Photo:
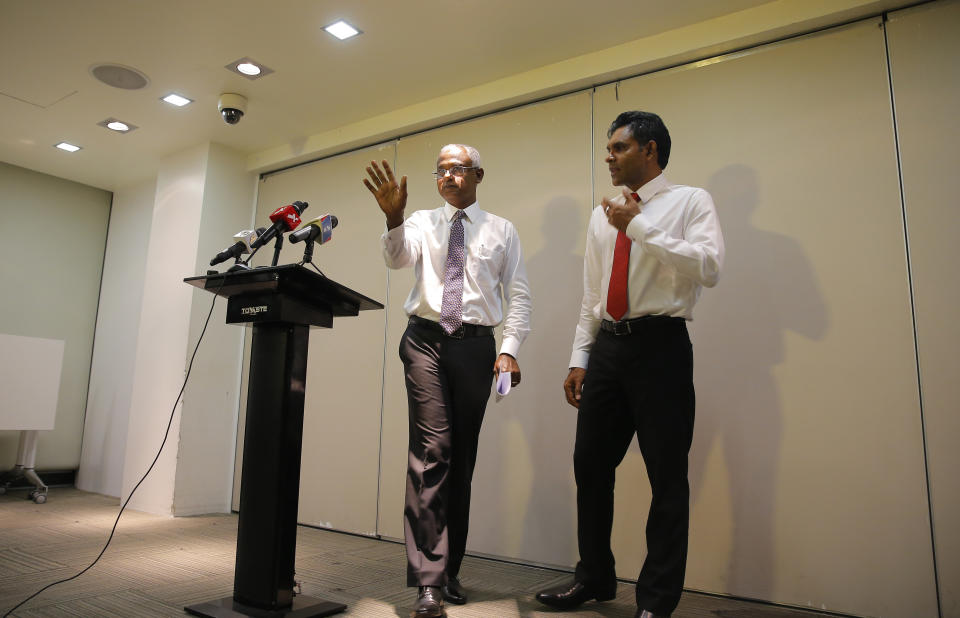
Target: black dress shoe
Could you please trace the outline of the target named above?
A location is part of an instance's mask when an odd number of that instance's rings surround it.
[[[638,609],[636,613],[634,618],[669,618],[669,615],[655,614],[648,610]]]
[[[575,608],[589,600],[605,601],[615,598],[615,592],[608,594],[598,594],[580,582],[574,582],[541,591],[536,595],[536,599],[543,604],[562,610],[567,610]]]
[[[443,600],[442,600],[439,587],[435,586],[419,586],[418,597],[412,613],[412,618],[440,618],[446,615],[443,608]]]
[[[467,604],[467,596],[458,578],[453,576],[441,589],[443,598],[447,602],[459,605]]]

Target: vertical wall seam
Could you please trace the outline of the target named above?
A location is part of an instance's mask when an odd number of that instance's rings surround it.
[[[244,371],[244,354],[247,344],[247,328],[240,329],[239,348],[240,362],[236,385],[236,413],[232,427],[234,448],[232,450],[232,459],[228,481],[230,487],[227,512],[233,512],[234,495],[238,448],[239,423],[240,415],[244,413],[244,422],[246,421],[245,410],[241,410],[240,406],[243,399]],[[254,192],[249,222],[250,228],[255,230],[260,188],[261,184],[266,181],[266,176],[262,174],[256,177],[254,184]]]
[[[589,162],[590,166],[591,202],[588,213],[592,213],[593,208],[597,203],[597,199],[595,183],[595,159],[596,155],[595,132],[595,98],[597,90],[595,86],[590,92],[590,160]]]
[[[110,192],[110,206],[108,207],[107,222],[100,268],[100,275],[98,284],[99,288],[93,322],[94,326],[91,339],[89,363],[81,425],[80,438],[80,452],[78,458],[78,463],[74,478],[74,484],[78,481],[83,458],[83,441],[86,430],[86,419],[90,402],[90,387],[92,380],[92,373],[94,357],[96,351],[98,323],[104,284],[104,278],[107,248],[110,238],[110,225],[114,212],[115,192]]]
[[[941,602],[940,579],[937,562],[935,529],[927,436],[919,348],[919,340],[913,271],[912,267],[908,221],[906,207],[903,166],[898,124],[887,26],[889,14],[883,13],[880,26],[882,30],[887,74],[897,171],[903,232],[912,325],[913,331],[915,361],[917,380],[917,391],[920,416],[923,459],[927,498],[927,505],[937,610],[938,617],[943,618],[943,610]]]
[[[381,536],[379,524],[379,517],[381,497],[381,481],[382,477],[384,412],[385,406],[385,393],[387,358],[387,348],[389,336],[390,285],[391,279],[390,269],[383,265],[386,272],[386,288],[384,302],[384,312],[383,329],[384,335],[382,357],[381,382],[380,415],[378,445],[377,486],[376,494],[375,523],[374,529],[377,537]],[[393,165],[394,169],[399,171],[398,163],[400,138],[394,140],[394,150]]]

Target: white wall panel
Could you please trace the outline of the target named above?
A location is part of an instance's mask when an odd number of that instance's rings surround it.
[[[332,329],[311,329],[306,384],[299,512],[299,522],[369,535],[376,534],[377,495],[385,312],[381,310],[362,311],[358,317],[335,318]],[[330,242],[315,246],[314,263],[330,278],[382,303],[386,295],[386,272],[380,252],[379,237],[384,227],[382,214],[362,182],[365,166],[371,158],[393,160],[393,144],[350,153],[266,177],[260,183],[256,221],[263,226],[272,210],[299,199],[310,203],[303,215],[304,221],[329,212],[339,217]],[[279,263],[296,263],[302,259],[304,244],[285,243]],[[273,254],[271,241],[254,259],[254,264],[268,264]],[[245,383],[240,417],[245,417]],[[237,467],[243,461],[238,452]]]
[[[36,463],[37,470],[68,470],[77,468],[80,460],[82,434],[103,260],[112,194],[106,191],[0,162],[0,218],[4,234],[0,249],[0,280],[4,298],[0,305],[0,332],[17,336],[64,341],[62,371],[55,382],[47,381],[53,376],[38,376],[39,387],[56,391],[57,412],[54,430],[39,433]],[[0,431],[0,470],[12,468],[16,461],[20,433],[15,431]]]
[[[960,71],[956,62],[960,54],[960,1],[932,3],[893,14],[888,24],[891,69],[901,160],[915,308],[934,535],[943,617],[960,617],[960,475],[960,451],[956,448],[960,440],[960,358],[960,329],[956,317],[960,303],[957,267],[960,257],[956,231],[960,223],[960,177],[956,172],[960,125],[955,117],[960,106]]]
[[[121,188],[115,192],[111,210],[96,323],[95,345],[92,356],[83,432],[83,443],[76,485],[81,489],[117,497],[121,494],[134,365],[143,291],[143,272],[145,267],[156,187],[156,178]]]
[[[716,200],[727,243],[727,261],[717,289],[705,291],[693,321],[698,413],[691,459],[692,521],[687,587],[864,615],[929,616],[936,612],[910,305],[883,35],[878,21],[871,21],[627,81],[599,90],[595,105],[598,149],[604,147],[606,126],[619,111],[636,108],[659,112],[672,132],[673,151],[666,175],[674,182],[706,187]],[[634,449],[622,467],[614,532],[620,576],[636,577],[646,548],[641,532],[649,497],[640,454]],[[606,169],[597,157],[597,197],[613,191],[602,182]]]
[[[498,404],[492,397],[486,410],[474,480],[468,551],[556,565],[569,565],[576,559],[575,506],[572,461],[576,411],[565,403],[561,385],[566,374],[582,289],[582,261],[586,224],[590,210],[590,92],[586,92],[527,106],[402,139],[398,146],[399,171],[409,176],[410,211],[442,206],[432,174],[440,147],[450,142],[474,145],[481,154],[486,174],[477,191],[480,207],[512,221],[519,231],[533,296],[533,331],[518,353],[523,382]],[[413,283],[412,270],[391,271],[382,458],[380,529],[383,535],[401,538],[407,454],[407,405],[402,366],[396,352],[407,321],[401,307]]]

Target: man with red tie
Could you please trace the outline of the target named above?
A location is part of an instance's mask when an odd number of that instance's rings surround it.
[[[589,221],[584,262],[584,292],[568,375],[563,385],[567,401],[578,410],[574,465],[577,490],[579,563],[572,583],[537,593],[538,601],[558,609],[572,609],[589,600],[605,601],[616,596],[616,574],[610,540],[613,519],[615,471],[636,434],[652,491],[646,533],[648,553],[636,584],[637,618],[669,617],[679,603],[685,575],[689,517],[688,454],[692,440],[694,416],[693,356],[686,325],[703,286],[712,287],[717,283],[725,251],[717,214],[711,196],[704,189],[671,184],[662,173],[670,157],[670,136],[659,115],[632,110],[618,115],[608,130],[607,161],[613,185],[624,188],[621,196],[602,200]]]

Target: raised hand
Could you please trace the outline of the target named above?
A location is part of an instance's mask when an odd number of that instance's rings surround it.
[[[607,198],[603,198],[602,204],[609,223],[614,227],[621,231],[626,232],[626,228],[635,216],[641,212],[638,202],[632,198],[630,191],[623,189],[624,200],[623,204],[618,204]]]
[[[375,161],[371,161],[371,166],[365,167],[369,178],[362,181],[374,196],[386,217],[388,230],[402,225],[407,198],[407,177],[403,176],[398,184],[391,168],[387,161],[382,160],[383,170],[379,167]]]

